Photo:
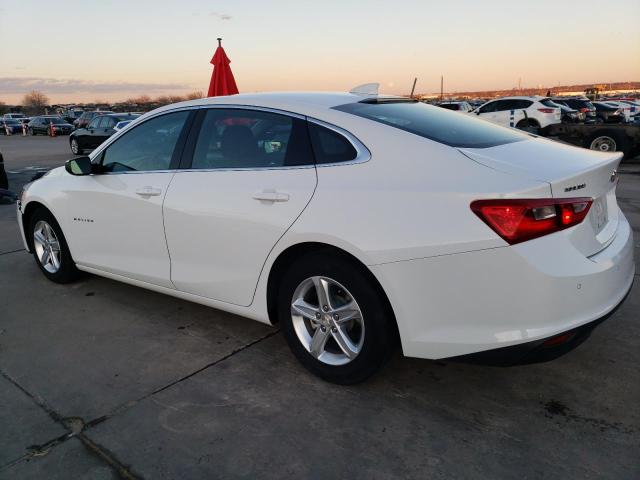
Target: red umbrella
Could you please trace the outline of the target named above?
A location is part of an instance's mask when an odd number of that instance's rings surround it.
[[[221,45],[221,38],[218,38],[218,46],[210,62],[214,67],[208,91],[208,97],[217,96],[230,95],[239,93],[233,74],[230,67],[230,61]]]

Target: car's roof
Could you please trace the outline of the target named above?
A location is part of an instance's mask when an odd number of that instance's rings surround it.
[[[510,96],[497,98],[491,100],[513,100],[517,99],[528,100],[532,100],[536,101],[547,98],[551,98],[544,96],[535,95],[531,96]]]
[[[368,98],[376,98],[383,99],[404,97],[384,96],[373,97],[349,93],[337,92],[275,92],[271,93],[253,93],[216,97],[209,97],[172,104],[160,108],[155,111],[171,110],[180,107],[216,105],[241,105],[271,108],[307,115],[319,114],[336,106],[358,102]]]

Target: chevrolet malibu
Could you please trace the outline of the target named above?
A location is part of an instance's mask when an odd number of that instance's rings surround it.
[[[565,145],[407,99],[373,95],[284,93],[241,95],[203,99],[166,106],[144,115],[100,145],[89,157],[75,158],[25,187],[18,204],[18,220],[26,247],[47,279],[60,283],[72,282],[81,270],[279,326],[294,354],[306,368],[328,381],[346,384],[364,380],[385,363],[398,340],[406,357],[521,362],[552,358],[578,344],[623,301],[634,279],[632,231],[616,200],[617,169],[622,154],[596,152]]]

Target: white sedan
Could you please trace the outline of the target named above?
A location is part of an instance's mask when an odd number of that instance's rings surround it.
[[[616,201],[616,171],[622,154],[596,152],[565,145],[408,99],[367,95],[284,93],[207,98],[163,107],[141,117],[100,145],[89,157],[76,158],[26,186],[18,203],[18,220],[25,243],[45,277],[64,284],[85,271],[280,326],[294,354],[311,372],[336,383],[353,383],[367,378],[387,360],[398,340],[406,356],[434,359],[456,357],[531,361],[557,355],[578,343],[622,302],[634,279],[633,234]]]

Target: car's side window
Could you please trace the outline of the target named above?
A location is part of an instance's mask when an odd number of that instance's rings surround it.
[[[213,108],[206,111],[195,147],[191,168],[196,169],[241,169],[274,168],[291,166],[310,165],[314,163],[304,120],[282,114],[246,109],[223,109]]]
[[[504,111],[512,109],[512,101],[506,100],[499,100],[495,102],[496,104],[495,111]]]
[[[516,104],[514,108],[521,109],[525,109],[530,107],[533,103],[532,101],[521,99],[523,100],[516,100]]]
[[[94,118],[89,124],[87,128],[91,129],[95,129],[98,128],[98,123],[99,125],[100,118]]]
[[[338,132],[309,121],[309,131],[314,154],[317,164],[339,163],[354,160],[357,156],[357,151],[350,141]]]
[[[495,112],[496,110],[497,102],[494,101],[487,104],[483,106],[479,109],[479,113],[486,113]]]
[[[140,124],[120,137],[103,152],[101,162],[104,171],[109,172],[166,170],[170,168],[172,156],[183,128],[190,112],[186,111],[179,111],[158,116]]]

